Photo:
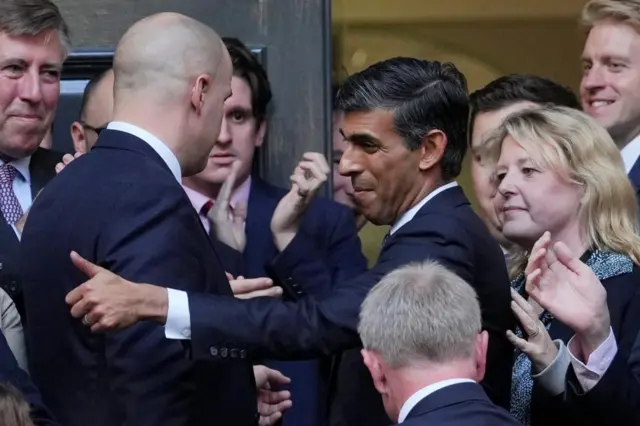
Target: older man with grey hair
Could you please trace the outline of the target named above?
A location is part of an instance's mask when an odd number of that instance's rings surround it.
[[[402,267],[386,275],[369,293],[362,305],[358,329],[363,345],[362,355],[366,366],[370,371],[375,387],[382,396],[386,412],[395,421],[409,425],[424,425],[455,424],[460,426],[485,424],[498,425],[514,425],[518,424],[506,411],[492,404],[479,384],[485,374],[488,333],[481,330],[481,311],[475,290],[458,276],[437,263],[429,261]]]

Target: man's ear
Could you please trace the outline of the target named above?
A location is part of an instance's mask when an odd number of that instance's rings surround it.
[[[375,389],[382,395],[388,394],[388,385],[385,373],[384,363],[382,361],[379,355],[373,351],[362,349],[361,352],[365,366],[367,367],[372,377]]]
[[[261,147],[263,144],[267,129],[267,120],[263,118],[261,123],[260,123],[256,134],[255,147]]]
[[[419,165],[420,170],[423,171],[428,170],[439,164],[444,154],[448,142],[445,134],[440,130],[435,129],[427,133],[427,134],[423,139],[421,149],[422,154]]]
[[[87,153],[86,135],[85,134],[84,129],[81,123],[75,120],[71,125],[70,130],[75,152]]]
[[[208,74],[203,74],[198,76],[194,85],[192,89],[191,101],[192,105],[195,110],[197,114],[200,114],[204,105],[206,95],[211,88],[211,78]]]
[[[476,381],[479,382],[483,380],[486,370],[486,361],[489,336],[487,331],[483,331],[476,337],[476,341],[474,351],[475,351],[476,369],[477,373],[476,377]]]

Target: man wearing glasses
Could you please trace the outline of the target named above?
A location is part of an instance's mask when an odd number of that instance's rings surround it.
[[[111,117],[113,110],[113,97],[111,93],[113,90],[113,72],[111,68],[95,76],[90,80],[85,88],[82,101],[79,121],[74,121],[71,125],[71,135],[76,153],[87,153],[95,143],[101,130],[105,128]]]

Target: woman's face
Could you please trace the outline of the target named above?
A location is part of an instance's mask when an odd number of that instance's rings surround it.
[[[541,162],[537,161],[512,138],[508,136],[503,142],[500,156],[496,169],[496,179],[498,186],[498,195],[495,200],[496,213],[502,225],[502,232],[507,239],[525,249],[529,249],[545,231],[549,231],[554,239],[573,240],[580,237],[579,211],[583,191],[581,186],[563,179],[556,171],[540,166]]]

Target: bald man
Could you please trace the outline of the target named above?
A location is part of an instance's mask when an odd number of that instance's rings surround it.
[[[72,123],[70,129],[75,151],[81,153],[87,153],[96,142],[99,134],[107,125],[111,119],[113,111],[113,98],[114,74],[112,69],[108,69],[93,77],[87,84],[84,91],[81,104],[80,119]]]
[[[192,362],[187,341],[167,339],[164,328],[147,321],[123,332],[93,335],[85,321],[70,317],[64,295],[84,280],[68,259],[71,249],[133,281],[172,284],[180,281],[182,290],[232,296],[225,273],[198,216],[180,184],[181,178],[202,171],[221,127],[224,100],[230,95],[232,67],[228,53],[214,30],[190,18],[175,14],[158,14],[139,21],[128,30],[116,48],[114,63],[114,96],[113,119],[101,133],[93,149],[68,166],[37,198],[23,232],[22,239],[26,308],[29,324],[27,336],[31,372],[42,392],[44,400],[64,426],[206,426],[221,425],[248,426],[257,424],[255,384],[251,364],[244,349],[229,341],[212,363]]]

